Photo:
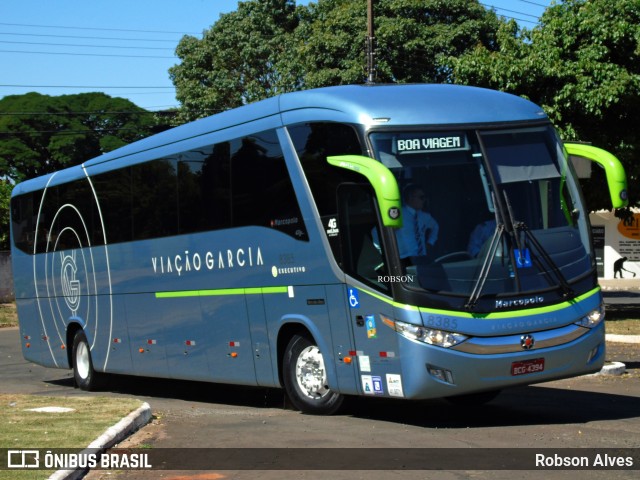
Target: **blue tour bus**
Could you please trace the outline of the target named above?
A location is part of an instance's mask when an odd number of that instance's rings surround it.
[[[615,157],[591,146],[562,143],[541,108],[521,98],[492,90],[452,85],[336,86],[286,94],[202,119],[153,136],[61,171],[16,185],[11,199],[12,259],[23,355],[35,364],[72,370],[79,388],[93,389],[110,373],[285,388],[294,406],[307,413],[335,413],[346,395],[423,399],[439,397],[478,402],[489,401],[500,389],[595,372],[604,364],[604,313],[591,242],[588,218],[569,155],[595,160],[605,168],[614,206],[625,205],[625,175]],[[414,240],[422,249],[410,252],[404,242]]]

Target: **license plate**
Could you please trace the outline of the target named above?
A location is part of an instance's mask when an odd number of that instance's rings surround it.
[[[514,376],[535,373],[544,371],[544,366],[545,362],[544,358],[536,358],[538,359],[526,360],[528,361],[513,362],[511,366],[511,375]]]

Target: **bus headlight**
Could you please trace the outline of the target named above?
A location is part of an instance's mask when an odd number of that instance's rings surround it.
[[[466,340],[468,336],[462,334],[424,327],[398,321],[394,321],[386,317],[383,317],[383,323],[391,327],[397,332],[407,338],[428,344],[445,348],[449,348]]]
[[[589,328],[593,328],[600,324],[604,320],[605,316],[605,311],[604,306],[602,303],[599,308],[594,310],[590,312],[574,324],[584,327]]]

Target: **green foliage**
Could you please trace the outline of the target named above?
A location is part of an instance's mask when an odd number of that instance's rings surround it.
[[[0,160],[0,178],[9,178],[17,182],[77,164],[149,135],[156,123],[155,117],[126,99],[110,97],[102,93],[89,93],[54,97],[35,93],[10,96],[0,99]]]
[[[530,31],[520,31],[513,22],[498,31],[498,51],[493,51],[481,46],[452,61],[455,82],[472,84],[499,89],[526,96],[543,107],[565,140],[588,141],[615,154],[624,164],[629,177],[631,202],[638,205],[640,194],[632,186],[640,176],[640,162],[636,161],[640,148],[640,58],[640,3],[636,0],[566,0],[549,7],[542,16],[540,25]],[[590,209],[611,208],[605,186],[600,180],[584,182],[585,195]]]
[[[365,51],[367,0],[320,0],[296,8],[294,0],[251,0],[239,3],[238,10],[224,15],[205,33],[202,41],[188,35],[182,39],[176,51],[181,62],[170,70],[182,108],[182,119],[193,119],[289,91],[340,84],[363,83],[367,77]],[[488,11],[476,0],[377,0],[375,5],[378,75],[377,82],[441,82],[450,80],[449,55],[457,56],[479,44],[494,48],[496,31],[501,23],[493,12]]]
[[[297,9],[293,0],[260,0],[239,2],[237,11],[221,15],[219,19],[204,35],[202,41],[190,36],[183,37],[175,52],[182,62],[169,70],[175,86],[178,100],[182,103],[181,120],[189,120],[269,97],[296,87],[295,83],[286,77],[285,69],[280,66],[291,50],[289,45],[290,37],[298,22]]]

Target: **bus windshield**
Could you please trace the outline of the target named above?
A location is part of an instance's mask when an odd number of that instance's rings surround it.
[[[552,127],[542,127],[500,130],[374,132],[369,135],[377,158],[394,173],[401,189],[403,226],[394,231],[395,249],[406,274],[407,286],[414,289],[465,296],[472,302],[474,297],[516,294],[554,289],[569,291],[571,282],[591,271],[593,267],[586,215],[582,213],[580,193],[575,176],[563,153],[562,145]]]

